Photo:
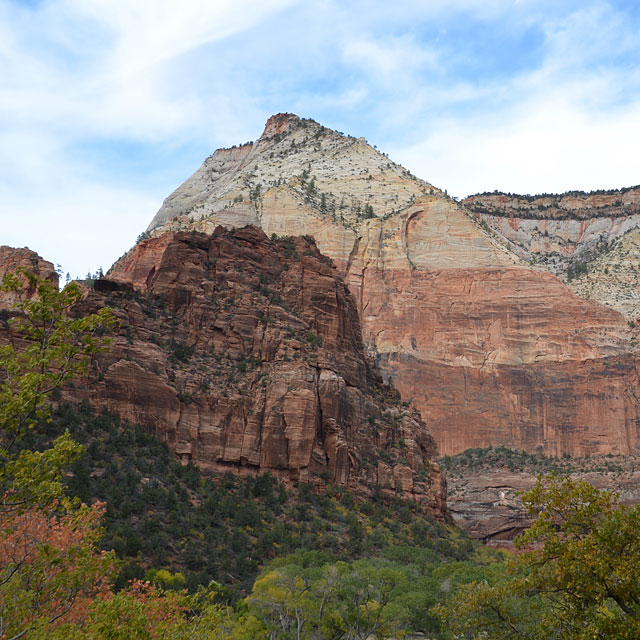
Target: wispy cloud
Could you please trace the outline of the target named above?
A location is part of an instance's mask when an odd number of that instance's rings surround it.
[[[51,0],[29,3],[0,0],[0,214],[3,224],[1,242],[31,246],[76,274],[109,264],[133,242],[163,200],[216,147],[255,139],[271,112],[290,110],[369,140],[427,180],[458,195],[493,188],[525,192],[617,186],[639,182],[634,158],[640,141],[640,12],[633,3],[598,0],[401,0],[391,3],[384,0],[181,0]]]

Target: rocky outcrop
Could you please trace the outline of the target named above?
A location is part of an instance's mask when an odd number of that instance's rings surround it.
[[[597,218],[618,219],[640,214],[640,185],[616,190],[604,190],[588,192],[574,191],[558,194],[525,195],[497,192],[477,194],[466,198],[462,201],[463,205],[476,213],[503,217],[538,220],[565,220],[569,219],[590,221]]]
[[[538,476],[553,471],[586,481],[598,488],[616,492],[621,502],[627,504],[640,504],[640,460],[637,455],[617,456],[597,456],[586,458],[560,459],[547,459],[532,456],[527,459],[520,453],[497,449],[491,452],[476,450],[445,461],[448,481],[448,506],[454,522],[473,537],[496,546],[510,546],[515,538],[531,525],[531,521],[522,507],[520,494],[536,485]],[[477,460],[480,456],[506,459],[500,464],[477,464]]]
[[[622,313],[629,319],[635,319],[640,313],[640,306],[636,286],[636,271],[640,266],[636,248],[640,224],[640,186],[623,189],[588,193],[574,192],[557,195],[526,196],[498,193],[479,194],[465,199],[462,204],[480,221],[498,233],[520,257],[561,277],[572,290],[582,297],[595,300]]]
[[[252,224],[260,226],[268,235],[313,235],[322,253],[343,264],[347,261],[360,225],[364,220],[383,216],[402,209],[424,195],[441,193],[438,189],[416,177],[367,144],[364,139],[347,136],[291,114],[277,114],[267,121],[263,134],[257,141],[229,149],[220,149],[206,159],[200,169],[166,199],[147,229],[149,234],[187,228],[210,233],[219,225],[230,228]]]
[[[331,256],[355,297],[367,349],[402,393],[423,414],[443,454],[496,444],[553,454],[587,455],[631,452],[638,444],[640,417],[636,360],[632,353],[633,337],[625,319],[616,312],[574,295],[559,279],[522,259],[520,248],[489,227],[487,223],[427,183],[418,180],[360,140],[344,136],[286,113],[269,120],[262,138],[248,146],[216,152],[194,176],[168,198],[150,226],[152,235],[177,226],[206,230],[219,223],[231,228],[250,215],[269,235],[312,234],[322,252]],[[562,205],[579,210],[579,195]],[[593,208],[603,205],[599,200],[591,199]]]
[[[0,247],[0,285],[7,274],[15,273],[20,268],[25,269],[38,276],[53,283],[57,286],[58,282],[58,275],[52,263],[43,259],[35,252],[27,248],[12,248],[4,245]],[[18,301],[18,297],[14,294],[4,293],[0,297],[0,310],[8,311],[14,303]],[[35,295],[35,291],[31,289],[27,281],[24,281],[25,287],[19,296],[29,298]]]
[[[365,356],[356,305],[336,270],[308,239],[288,238],[271,241],[255,226],[229,232],[219,227],[212,236],[195,233],[168,233],[141,242],[111,270],[108,279],[97,280],[81,306],[86,313],[105,305],[113,307],[121,323],[113,348],[96,361],[91,385],[71,389],[74,399],[85,399],[118,413],[161,437],[184,462],[192,461],[203,469],[244,473],[270,472],[287,482],[310,482],[322,490],[327,481],[347,486],[360,495],[371,496],[376,486],[386,495],[402,494],[419,502],[441,518],[445,512],[444,483],[436,463],[437,447],[418,412],[401,404],[397,391],[385,385]]]

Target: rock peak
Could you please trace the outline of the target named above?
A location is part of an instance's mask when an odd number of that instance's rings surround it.
[[[275,135],[284,133],[291,128],[292,125],[297,125],[301,120],[300,116],[290,113],[278,113],[271,116],[267,121],[261,139],[272,137]]]
[[[261,137],[254,143],[217,151],[207,158],[199,170],[167,198],[149,226],[147,231],[157,233],[172,230],[193,229],[210,233],[219,223],[228,228],[252,224],[260,226],[272,233],[306,233],[308,229],[271,229],[269,225],[271,202],[277,200],[278,218],[284,220],[309,218],[320,224],[334,223],[346,229],[357,230],[365,220],[388,217],[410,206],[422,197],[429,195],[443,197],[444,193],[418,178],[361,139],[328,128],[309,118],[303,118],[291,113],[278,113],[268,119]]]

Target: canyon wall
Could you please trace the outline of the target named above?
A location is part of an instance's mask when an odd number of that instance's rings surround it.
[[[231,232],[218,228],[213,234],[169,233],[140,242],[103,280],[96,280],[78,311],[90,312],[104,305],[114,308],[120,324],[113,348],[96,360],[90,385],[77,385],[68,395],[110,409],[159,436],[184,462],[192,461],[205,470],[245,473],[269,472],[287,482],[309,482],[322,491],[327,482],[346,486],[361,496],[372,497],[376,486],[386,495],[400,494],[415,500],[440,518],[446,513],[444,481],[435,462],[438,447],[417,411],[402,404],[396,390],[387,386],[365,356],[356,305],[337,272],[311,241],[295,238],[272,241],[254,226]]]
[[[637,447],[640,419],[634,336],[623,315],[575,295],[553,274],[529,264],[530,255],[518,244],[490,228],[486,220],[392,162],[360,139],[350,138],[288,113],[270,118],[260,139],[239,149],[220,150],[207,159],[199,171],[167,199],[148,229],[152,236],[179,227],[209,231],[219,223],[231,228],[250,219],[269,235],[281,236],[306,234],[314,237],[320,250],[331,257],[355,297],[367,351],[377,359],[385,376],[393,379],[404,400],[412,402],[425,418],[443,454],[496,444],[553,454],[590,455],[600,453],[628,453]],[[621,204],[605,210],[606,199],[591,198],[588,212],[577,195],[544,210],[548,223],[555,223],[560,205],[575,212],[575,223],[589,231],[594,212],[620,215],[637,205],[636,190],[627,190]],[[620,222],[619,232],[634,224],[628,220]],[[531,215],[538,215],[538,203],[531,203]]]

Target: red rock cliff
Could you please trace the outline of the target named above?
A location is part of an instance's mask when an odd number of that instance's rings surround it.
[[[122,323],[113,349],[96,363],[93,385],[87,389],[73,388],[72,395],[111,409],[160,436],[185,461],[192,460],[202,468],[247,473],[269,471],[286,481],[331,482],[342,484],[368,496],[378,484],[386,494],[404,493],[440,516],[445,511],[444,484],[436,464],[437,446],[417,412],[400,404],[398,393],[386,386],[365,359],[356,305],[339,275],[312,243],[296,237],[272,242],[257,228],[247,227],[230,233],[220,228],[211,236],[194,233],[169,233],[139,243],[87,296],[82,307],[86,312],[110,304]]]

